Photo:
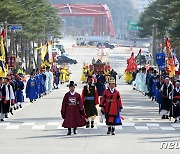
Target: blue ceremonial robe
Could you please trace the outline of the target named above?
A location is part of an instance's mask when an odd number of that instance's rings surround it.
[[[26,97],[30,99],[37,99],[38,97],[38,86],[36,82],[35,78],[30,78],[27,83],[26,88]]]
[[[42,94],[46,93],[46,87],[45,83],[46,81],[46,77],[45,73],[42,73],[42,76],[41,81],[42,79],[41,86],[41,92]]]
[[[95,85],[98,91],[98,96],[102,96],[103,93],[106,88],[105,86],[106,80],[104,75],[99,76],[101,75],[96,75],[97,81],[97,83]]]
[[[39,96],[41,93],[41,82],[40,75],[38,74],[36,74],[35,77],[38,89],[39,90],[37,91]]]
[[[24,98],[23,94],[24,84],[22,80],[18,81],[16,81],[17,85],[16,97],[15,98],[17,103],[20,102],[22,102],[20,103],[24,102]]]

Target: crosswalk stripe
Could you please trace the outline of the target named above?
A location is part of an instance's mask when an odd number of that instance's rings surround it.
[[[21,125],[28,126],[35,125],[35,122],[26,122]]]
[[[145,124],[149,127],[158,127],[161,126],[157,123],[147,123]]]
[[[65,128],[60,125],[61,126],[58,126],[57,130],[58,129],[62,130],[63,129],[68,129],[66,128]]]
[[[19,129],[20,125],[10,125],[6,126],[5,130],[6,129]]]
[[[169,130],[167,131],[172,130],[176,130],[172,127],[161,127],[162,130]]]
[[[56,126],[60,125],[60,122],[48,122],[47,125],[55,126],[58,125]]]
[[[136,130],[148,130],[150,129],[146,126],[135,126]]]
[[[175,123],[174,124],[170,124],[175,128],[180,128],[180,123],[176,123],[178,124]]]
[[[10,123],[6,123],[2,122],[4,123],[0,123],[0,126],[5,126],[10,125]]]
[[[40,129],[45,129],[45,125],[35,125],[31,128],[34,129],[40,130],[38,129],[42,130]]]
[[[122,123],[122,126],[134,127],[136,125],[133,123]]]

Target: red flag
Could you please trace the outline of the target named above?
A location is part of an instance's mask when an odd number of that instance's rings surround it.
[[[166,40],[166,44],[167,52],[168,57],[169,57],[171,52],[171,47],[172,49],[171,44],[169,38],[167,36]]]
[[[1,37],[5,38],[6,37],[6,33],[4,29],[2,29],[1,36]]]

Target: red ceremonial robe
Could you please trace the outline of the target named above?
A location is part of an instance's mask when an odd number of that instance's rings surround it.
[[[81,99],[80,94],[76,93],[76,91],[74,95],[73,95],[72,96],[70,92],[66,93],[63,99],[61,111],[62,119],[63,117],[64,121],[62,125],[65,128],[73,128],[85,126],[87,125],[86,118],[85,120],[84,108]]]
[[[115,88],[113,93],[112,94],[109,88],[107,89],[103,92],[103,95],[101,99],[100,107],[103,107],[104,109],[106,120],[106,124],[109,125],[119,125],[123,124],[121,122],[117,122],[117,118],[119,119],[118,121],[120,121],[120,117],[119,113],[121,108],[122,110],[123,106],[121,100],[120,94]]]

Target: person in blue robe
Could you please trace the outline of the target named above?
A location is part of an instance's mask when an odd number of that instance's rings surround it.
[[[57,69],[56,74],[56,84],[55,82],[56,86],[55,88],[58,89],[59,88],[58,85],[59,87],[60,78],[60,74],[59,69]]]
[[[101,71],[99,71],[97,76],[96,74],[97,81],[96,84],[95,84],[98,91],[98,96],[102,96],[103,93],[106,88],[105,84],[106,82],[106,81],[105,77]]]
[[[17,75],[15,79],[16,81],[16,95],[15,99],[17,103],[17,104],[21,109],[22,107],[21,103],[25,102],[24,101],[23,88],[24,90],[24,84],[20,77]]]
[[[147,83],[148,95],[150,99],[152,96],[152,92],[153,78],[153,74],[154,68],[150,68],[149,71],[149,73],[148,73],[146,81]]]
[[[152,101],[157,98],[155,96],[156,94],[156,86],[157,82],[156,84],[157,75],[157,71],[155,70],[154,69],[152,80],[153,80],[152,89]]]
[[[42,83],[41,89],[41,93],[45,95],[46,95],[46,86],[45,82],[46,84],[46,79],[45,70],[42,70],[42,80],[41,85]]]
[[[156,100],[159,105],[159,114],[160,114],[162,99],[162,93],[160,91],[163,84],[164,80],[163,76],[159,76],[159,74],[156,78],[156,89],[155,96]]]
[[[32,72],[30,75],[30,78],[27,83],[26,88],[26,98],[29,98],[31,100],[29,101],[33,103],[33,100],[36,100],[38,97],[38,87],[35,77],[34,79],[34,75]]]
[[[38,97],[41,98],[41,78],[39,73],[39,69],[37,67],[35,77],[38,88]]]

